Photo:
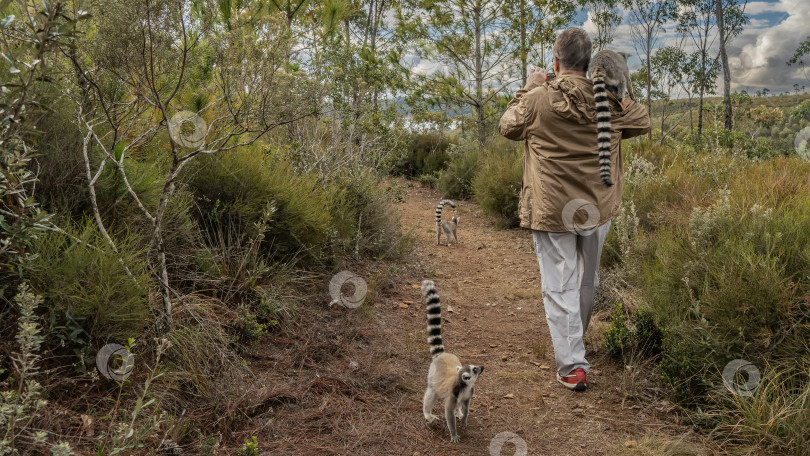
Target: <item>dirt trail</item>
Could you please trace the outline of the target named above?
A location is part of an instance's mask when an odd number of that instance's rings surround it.
[[[660,412],[667,404],[653,400],[628,398],[626,371],[603,354],[598,345],[599,314],[595,317],[585,341],[592,366],[588,392],[572,393],[556,383],[553,353],[542,307],[539,273],[530,235],[526,230],[501,230],[472,202],[459,202],[455,210],[446,205],[444,219],[454,214],[461,217],[458,232],[460,243],[449,247],[436,245],[434,211],[441,195],[435,190],[404,181],[398,183],[407,188],[405,202],[397,205],[405,230],[417,238],[414,251],[403,263],[384,274],[389,281],[374,298],[373,311],[332,309],[315,336],[341,345],[340,353],[321,364],[314,364],[318,379],[312,380],[312,368],[304,370],[309,363],[279,351],[272,371],[278,373],[293,368],[283,379],[274,374],[268,380],[275,384],[263,397],[276,411],[270,419],[256,415],[254,429],[261,428],[264,442],[273,441],[270,454],[459,455],[490,455],[490,445],[499,433],[513,433],[525,442],[527,453],[516,452],[512,444],[503,445],[502,455],[615,455],[615,446],[653,434],[663,437],[684,435],[689,429],[672,424],[673,417]],[[444,343],[448,351],[458,355],[464,364],[484,364],[485,370],[477,383],[467,430],[460,430],[461,443],[451,444],[446,425],[427,427],[422,416],[421,405],[430,358],[425,336],[425,310],[418,287],[423,278],[434,279],[442,299]],[[372,276],[374,271],[357,272]]]
[[[569,392],[556,382],[552,346],[543,310],[538,266],[529,232],[524,230],[501,230],[472,202],[458,202],[455,212],[461,219],[459,226],[459,244],[448,247],[436,245],[433,212],[441,194],[429,189],[413,187],[400,210],[406,228],[414,228],[419,241],[414,253],[424,268],[425,277],[435,281],[442,299],[445,320],[443,330],[446,349],[458,355],[464,364],[485,364],[472,402],[469,428],[461,433],[461,443],[457,446],[450,444],[445,425],[426,433],[424,442],[413,446],[421,454],[489,454],[490,441],[502,432],[514,433],[525,441],[529,455],[582,455],[607,454],[605,446],[636,439],[665,425],[635,403],[622,405],[624,395],[620,390],[622,372],[598,353],[593,334],[587,338],[592,372],[589,378],[589,390],[583,393]],[[425,322],[421,304],[410,320],[416,328]],[[419,301],[418,279],[403,296]],[[420,374],[426,374],[429,358],[426,344]],[[443,218],[449,218],[455,210],[446,205]],[[504,445],[503,454],[512,454],[512,445]],[[413,408],[412,416],[421,419],[418,407]]]

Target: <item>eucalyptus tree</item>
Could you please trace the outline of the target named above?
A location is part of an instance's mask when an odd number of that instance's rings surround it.
[[[652,85],[653,89],[658,95],[661,102],[661,134],[660,143],[663,145],[665,139],[670,130],[666,130],[665,124],[667,119],[666,108],[673,94],[673,90],[684,83],[684,79],[687,75],[682,71],[688,59],[687,55],[679,46],[668,46],[657,49],[655,53],[650,56],[650,66],[652,73],[646,81],[653,81]]]
[[[581,5],[589,10],[590,20],[596,28],[596,36],[593,42],[594,51],[599,51],[604,49],[613,42],[617,26],[621,23],[622,17],[618,12],[619,0],[582,0]]]
[[[748,18],[744,11],[748,0],[744,0],[741,7],[738,0],[715,0],[715,14],[719,36],[719,56],[723,71],[724,104],[725,108],[724,113],[724,126],[727,131],[733,129],[733,118],[731,92],[731,75],[727,51],[727,44],[742,31],[742,27],[749,22]]]
[[[721,66],[721,57],[716,48],[718,39],[724,45],[739,34],[748,20],[743,8],[736,0],[724,0],[721,27],[718,27],[717,0],[680,0],[678,4],[678,29],[685,36],[689,38],[696,57],[696,64],[694,68],[694,89],[698,96],[698,109],[697,134],[699,138],[702,134],[704,97],[716,91],[716,82]],[[729,78],[731,73],[725,71]],[[726,105],[730,106],[730,99]]]
[[[664,25],[675,13],[674,2],[666,0],[622,0],[622,5],[628,10],[629,20],[634,47],[646,69],[646,93],[651,93],[653,83],[650,78],[653,73],[651,61],[651,56],[657,45],[658,38],[664,30]],[[648,112],[652,111],[650,96],[646,97]],[[648,133],[648,137],[652,139],[652,129]]]
[[[495,98],[510,84],[511,61],[515,52],[515,43],[506,30],[510,24],[503,11],[509,0],[407,0],[398,7],[397,16],[401,36],[410,43],[410,50],[437,64],[435,71],[422,73],[413,73],[411,78],[423,95],[422,103],[430,103],[432,97],[437,97],[474,111],[479,145],[484,145],[490,132],[488,117],[493,114],[489,109]]]
[[[515,59],[519,63],[522,85],[526,84],[530,64],[545,67],[550,63],[545,61],[545,54],[551,47],[556,38],[556,32],[571,23],[577,6],[572,2],[565,0],[513,0],[505,5],[504,14],[508,17],[510,22],[509,27],[506,31],[515,43]]]

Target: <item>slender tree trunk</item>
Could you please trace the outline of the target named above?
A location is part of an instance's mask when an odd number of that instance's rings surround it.
[[[646,51],[647,55],[646,62],[646,67],[647,75],[646,73],[647,93],[647,108],[648,116],[651,121],[651,91],[652,87],[651,80],[652,75],[651,72],[651,60],[650,56],[651,50],[651,32],[648,31],[646,45],[647,43]],[[648,132],[648,139],[652,140],[652,131],[651,128]],[[663,135],[663,129],[662,132]]]
[[[725,114],[724,125],[726,130],[732,130],[733,126],[733,117],[730,91],[731,77],[726,48],[726,40],[724,26],[724,16],[722,6],[722,0],[716,0],[716,20],[719,33],[720,47],[720,56],[723,69],[724,96]]]
[[[665,101],[662,100],[662,104],[661,125],[661,138],[660,143],[663,147],[665,135],[665,109],[666,105]]]
[[[526,7],[526,0],[521,0],[520,5],[520,56],[521,66],[522,86],[526,85],[528,73],[528,57],[527,34]]]
[[[692,101],[692,97],[691,93],[688,97],[689,119],[690,117],[690,134],[694,136],[694,121],[693,116]]]
[[[698,112],[697,127],[697,135],[700,139],[702,135],[703,117],[703,109],[704,99],[703,88],[699,92]]]
[[[474,10],[475,20],[474,18],[475,48],[475,82],[476,86],[475,99],[475,107],[477,116],[478,128],[478,144],[482,148],[486,141],[486,133],[485,116],[483,102],[483,68],[481,42],[481,37],[482,33],[481,26],[481,16],[483,13],[481,2],[477,1]]]
[[[705,93],[706,79],[706,75],[708,71],[707,45],[704,40],[703,45],[704,46],[701,50],[701,69],[698,94],[699,99],[698,106],[697,133],[698,140],[702,137],[703,117],[704,91]],[[706,31],[706,36],[708,36],[708,31]]]

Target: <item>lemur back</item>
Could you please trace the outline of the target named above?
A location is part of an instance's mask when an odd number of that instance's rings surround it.
[[[628,54],[605,50],[601,50],[591,60],[588,72],[593,81],[597,123],[597,132],[600,172],[600,176],[605,185],[612,186],[611,175],[611,114],[607,91],[611,92],[621,101],[627,93],[633,100],[632,87],[629,69],[627,65]]]
[[[439,418],[432,414],[432,409],[437,400],[444,401],[445,418],[451,437],[453,443],[460,441],[456,429],[456,418],[462,419],[462,426],[466,428],[470,402],[475,389],[475,382],[485,367],[471,365],[463,366],[457,356],[446,352],[443,343],[441,332],[441,306],[439,296],[434,283],[429,280],[423,280],[421,287],[427,310],[427,339],[433,359],[429,369],[426,391],[423,400],[423,414],[428,423],[435,423]]]
[[[441,220],[442,207],[446,204],[454,208],[457,206],[452,201],[448,200],[441,200],[436,208],[436,216],[437,244],[441,246],[441,235],[443,231],[446,238],[445,246],[449,246],[451,233],[456,243],[458,243],[457,234],[457,226],[460,220],[460,217],[452,217],[450,221],[445,221]]]

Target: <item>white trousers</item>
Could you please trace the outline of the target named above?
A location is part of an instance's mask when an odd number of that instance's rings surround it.
[[[586,353],[583,338],[591,317],[595,288],[598,284],[598,269],[602,249],[610,227],[611,220],[592,229],[575,232],[555,232],[533,231],[533,238],[541,275],[542,293],[546,317],[553,345],[557,370],[561,376],[567,375],[575,369],[580,368],[589,373],[590,366],[585,357]]]

